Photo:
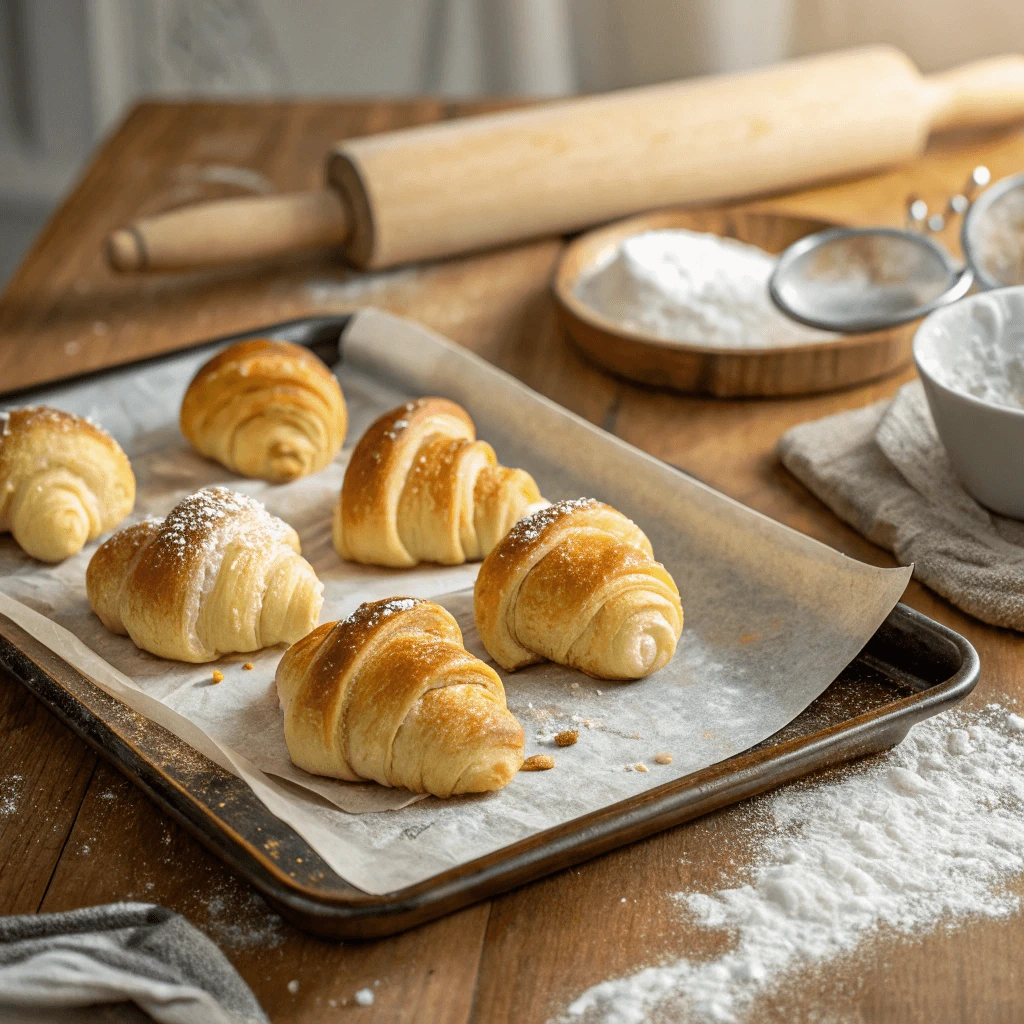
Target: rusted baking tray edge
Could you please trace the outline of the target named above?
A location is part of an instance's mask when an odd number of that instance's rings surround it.
[[[247,785],[162,728],[107,694],[5,616],[0,615],[0,663],[25,684],[52,712],[123,772],[203,844],[247,879],[289,920],[311,933],[330,938],[372,938],[398,932],[822,769],[889,748],[903,740],[912,725],[956,704],[974,688],[980,673],[979,657],[966,638],[900,603],[837,681],[789,726],[750,751],[555,827],[404,889],[378,896],[366,894],[341,879],[295,831],[268,811]],[[346,318],[320,317],[238,335],[287,337],[333,356]],[[844,697],[856,697],[862,688],[873,688],[882,697],[866,710],[845,713]]]

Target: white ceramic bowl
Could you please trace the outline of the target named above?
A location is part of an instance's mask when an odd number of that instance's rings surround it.
[[[1024,352],[1024,285],[979,293],[930,314],[918,328],[913,343],[913,355],[939,435],[955,470],[968,492],[989,509],[1010,517],[1024,520],[1024,410],[998,404],[967,393],[952,375],[952,368],[968,349],[994,351],[1000,333],[1014,332]]]

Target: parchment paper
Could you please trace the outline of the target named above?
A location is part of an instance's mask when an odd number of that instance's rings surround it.
[[[346,331],[339,375],[350,410],[349,446],[373,418],[411,395],[441,394],[463,403],[505,464],[528,468],[549,500],[587,495],[607,501],[641,524],[680,587],[687,623],[674,661],[658,674],[634,683],[608,683],[547,663],[503,676],[510,707],[527,730],[527,753],[552,752],[557,763],[552,771],[521,774],[501,793],[448,800],[416,799],[403,791],[312,777],[290,764],[272,680],[281,649],[223,659],[224,682],[211,684],[212,667],[171,663],[136,650],[128,639],[111,636],[88,609],[83,576],[95,545],[56,567],[44,567],[23,555],[9,537],[0,538],[0,609],[107,691],[166,727],[246,781],[270,810],[295,828],[342,877],[371,894],[396,889],[738,753],[781,729],[825,689],[877,629],[904,590],[911,570],[868,567],[745,508],[606,434],[426,329],[376,311],[364,310]],[[192,452],[177,430],[177,411],[186,385],[210,350],[33,395],[33,400],[92,416],[115,435],[131,456],[140,487],[133,520],[149,513],[163,514],[197,487],[220,482],[255,496],[299,531],[304,552],[325,584],[324,621],[346,615],[362,601],[398,594],[439,598],[460,620],[469,650],[486,659],[472,622],[471,588],[477,566],[388,570],[344,564],[330,544],[330,518],[349,450],[321,474],[282,487],[239,478]],[[555,732],[577,727],[580,741],[569,749],[554,746]],[[672,753],[671,765],[654,763],[657,752]]]

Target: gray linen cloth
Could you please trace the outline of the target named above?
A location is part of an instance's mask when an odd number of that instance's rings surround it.
[[[784,466],[841,518],[874,543],[892,552],[902,565],[914,564],[915,577],[968,613],[988,623],[1024,631],[1024,523],[987,511],[963,489],[949,462],[934,425],[921,384],[918,380],[904,386],[892,400],[800,425],[786,432],[777,445]]]
[[[11,1022],[157,1021],[161,1024],[270,1024],[253,994],[215,944],[181,917],[162,907],[150,904],[120,903],[61,913],[0,917],[0,1024]]]

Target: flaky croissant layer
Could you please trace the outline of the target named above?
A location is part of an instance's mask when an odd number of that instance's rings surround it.
[[[90,561],[86,577],[88,600],[101,621],[115,633],[130,636],[137,646],[159,656],[190,662],[207,662],[231,652],[248,652],[301,638],[315,626],[322,604],[323,585],[301,555],[297,533],[252,498],[221,488],[208,488],[187,497],[164,519],[149,519],[120,531],[103,544]]]
[[[442,398],[421,398],[382,415],[364,434],[352,453],[334,515],[333,534],[335,548],[343,558],[367,564],[407,568],[424,561],[457,565],[484,557],[522,516],[545,503],[532,477],[523,470],[500,466],[491,445],[475,439],[475,428],[468,414],[457,404]]]
[[[634,523],[607,505],[586,498],[556,503],[519,522],[483,562],[475,587],[474,610],[480,638],[493,658],[509,671],[545,659],[573,667],[601,679],[639,679],[656,671],[671,661],[684,624],[679,592],[669,572],[654,559],[649,540]]]
[[[239,474],[281,483],[324,469],[341,448],[347,425],[347,412],[341,389],[334,375],[315,354],[299,345],[267,339],[254,339],[234,344],[203,365],[191,382],[182,402],[180,418],[181,430],[197,450]]]
[[[350,781],[370,780],[440,797],[501,789],[515,775],[523,761],[524,736],[521,726],[507,708],[502,683],[493,669],[464,650],[460,628],[448,611],[431,602],[406,597],[362,604],[348,620],[322,625],[286,651],[275,677],[284,716],[286,740],[293,763],[309,772]]]
[[[0,532],[11,532],[16,542],[28,554],[44,562],[58,562],[79,552],[86,543],[119,524],[132,509],[135,498],[135,480],[128,458],[115,440],[89,421],[56,409],[41,406],[14,410],[0,419]]]

